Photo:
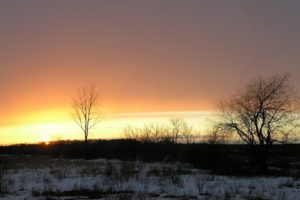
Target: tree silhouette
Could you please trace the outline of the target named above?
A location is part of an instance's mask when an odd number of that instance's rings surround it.
[[[89,85],[79,89],[76,96],[73,98],[72,105],[73,111],[72,116],[74,120],[79,126],[82,130],[84,134],[84,152],[85,158],[88,158],[88,137],[91,129],[100,121],[99,108],[99,97],[100,99],[99,93],[94,85]]]
[[[238,91],[233,97],[226,101],[221,102],[221,110],[222,112],[221,121],[219,125],[224,132],[237,134],[241,140],[253,147],[259,147],[257,157],[261,165],[265,168],[266,160],[271,146],[275,143],[283,143],[287,142],[289,138],[299,127],[298,114],[297,114],[299,102],[294,89],[289,81],[289,75],[284,75],[282,76],[274,76],[266,79],[259,77],[250,82],[242,91]]]

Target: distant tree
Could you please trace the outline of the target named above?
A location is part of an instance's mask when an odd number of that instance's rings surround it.
[[[180,118],[174,117],[172,118],[170,118],[170,131],[173,143],[177,143],[179,139],[184,131],[192,131],[188,129],[190,128],[187,124],[185,120]],[[189,134],[188,132],[187,134]]]
[[[128,125],[124,128],[123,129],[123,137],[128,140],[134,140],[138,141],[140,140],[140,136],[139,135],[140,129],[133,127],[129,125]]]
[[[172,136],[172,141],[173,143],[177,143],[177,142],[182,130],[184,122],[184,120],[180,118],[171,118],[170,121],[170,129]]]
[[[88,137],[91,129],[100,121],[99,106],[99,97],[100,99],[99,93],[94,85],[89,85],[79,89],[76,96],[73,98],[72,105],[73,111],[72,116],[74,120],[79,126],[83,132],[84,134],[84,150],[85,158],[89,157],[88,156],[87,154],[88,150]]]
[[[188,144],[195,141],[194,140],[193,127],[187,123],[184,119],[175,117],[171,118],[170,117],[169,129],[171,140],[174,143],[183,142]]]
[[[288,141],[289,137],[299,128],[298,113],[299,100],[294,89],[289,81],[289,75],[284,75],[282,76],[275,76],[268,78],[264,78],[258,77],[245,86],[244,90],[239,91],[227,101],[221,102],[221,110],[222,112],[220,126],[224,132],[237,134],[240,139],[249,145],[259,149],[257,156],[262,167],[266,168],[266,162],[271,146],[275,143],[284,143]]]
[[[221,131],[223,130],[218,126],[216,125],[212,127],[208,130],[207,138],[206,142],[209,144],[224,144],[226,141],[231,135],[227,134]]]
[[[154,143],[165,142],[170,141],[169,131],[167,127],[163,124],[153,123],[148,124],[150,125],[143,125],[145,126],[141,129],[138,130],[140,131],[139,140],[142,142]]]
[[[182,140],[182,142],[187,143],[185,144],[190,144],[195,142],[195,136],[193,132],[194,131],[193,126],[190,125],[184,121],[183,125],[182,126],[182,132],[180,136]]]

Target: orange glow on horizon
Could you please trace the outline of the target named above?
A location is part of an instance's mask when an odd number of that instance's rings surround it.
[[[64,110],[52,110],[40,112],[22,116],[27,120],[20,120],[10,124],[0,127],[0,131],[2,135],[1,145],[4,145],[18,143],[35,143],[42,142],[49,143],[50,141],[61,140],[79,140],[83,139],[83,134],[77,124],[73,121],[68,112]],[[179,117],[184,119],[196,129],[204,130],[207,128],[208,118],[212,118],[215,112],[137,112],[135,113],[111,113],[103,114],[103,119],[95,128],[91,130],[89,137],[91,139],[106,139],[121,138],[122,134],[123,128],[129,125],[136,127],[140,127],[150,123],[161,123],[168,124],[171,117]]]

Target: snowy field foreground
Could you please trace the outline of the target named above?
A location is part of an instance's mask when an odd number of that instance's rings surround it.
[[[113,160],[92,160],[88,161],[80,160],[63,160],[41,159],[37,162],[33,157],[31,161],[26,161],[19,160],[5,170],[1,178],[1,187],[2,193],[0,199],[79,199],[158,199],[234,199],[260,200],[262,199],[295,200],[300,199],[300,179],[289,177],[233,177],[210,175],[201,170],[193,169],[188,165],[177,163],[151,163],[133,162]]]

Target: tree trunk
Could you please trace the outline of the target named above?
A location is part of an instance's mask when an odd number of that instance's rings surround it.
[[[87,159],[89,158],[88,151],[88,141],[87,134],[85,135],[84,148],[84,158]]]

